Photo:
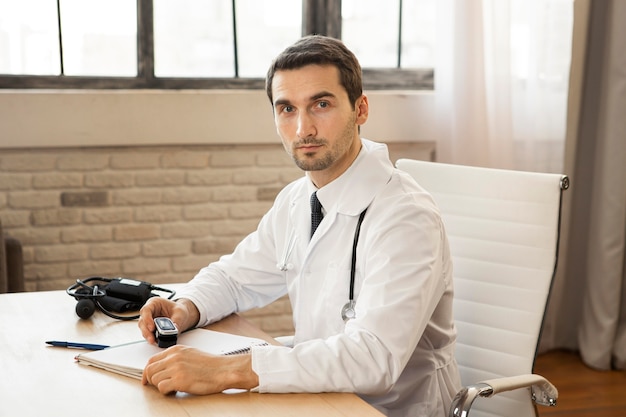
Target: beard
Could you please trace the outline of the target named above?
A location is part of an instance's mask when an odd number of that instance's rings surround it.
[[[336,162],[347,154],[354,140],[356,128],[354,121],[350,121],[344,128],[339,137],[333,144],[329,144],[329,141],[325,138],[305,138],[294,143],[290,153],[296,165],[304,171],[319,171],[327,169],[333,166]],[[307,152],[298,156],[297,148],[303,145],[321,145],[320,150],[313,152]]]
[[[328,141],[323,138],[309,138],[297,142],[294,146],[295,147],[307,144],[308,145],[320,145],[326,147],[320,149],[326,149],[325,151],[307,152],[299,156],[295,153],[295,148],[292,157],[296,165],[303,171],[320,171],[326,169],[331,166],[336,159],[335,153],[332,148],[328,148]]]

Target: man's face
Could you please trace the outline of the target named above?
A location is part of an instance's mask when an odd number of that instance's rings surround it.
[[[346,91],[340,83],[338,69],[332,66],[309,65],[298,69],[277,71],[274,77],[272,86],[275,122],[278,133],[286,150],[292,157],[299,168],[311,172],[311,178],[318,187],[325,185],[343,173],[355,159],[360,149],[360,140],[357,127],[367,120],[368,104],[366,96],[360,96],[353,110]]]

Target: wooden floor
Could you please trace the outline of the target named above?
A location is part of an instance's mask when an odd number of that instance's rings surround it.
[[[626,371],[598,371],[585,366],[577,353],[566,351],[554,351],[540,355],[536,360],[534,372],[544,376],[558,388],[559,395],[556,407],[548,407],[538,406],[540,417],[549,416],[590,417],[626,417]]]

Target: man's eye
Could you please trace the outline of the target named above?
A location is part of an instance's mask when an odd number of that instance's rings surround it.
[[[285,113],[290,113],[294,111],[294,110],[293,106],[287,105],[283,107],[282,111]]]
[[[329,103],[325,101],[321,101],[318,103],[318,107],[323,108],[327,108],[329,105]]]

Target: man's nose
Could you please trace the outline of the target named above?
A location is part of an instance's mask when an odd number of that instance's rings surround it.
[[[296,134],[299,138],[316,137],[316,130],[313,118],[306,112],[300,112],[298,118],[298,122]]]

